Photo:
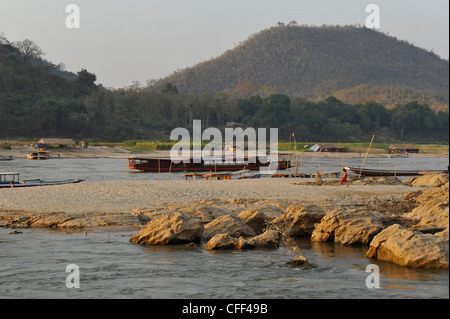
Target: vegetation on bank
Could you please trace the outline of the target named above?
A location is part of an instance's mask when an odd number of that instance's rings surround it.
[[[228,91],[213,93],[206,91],[191,94],[180,92],[176,85],[167,82],[159,89],[134,86],[116,90],[110,90],[96,84],[96,75],[82,69],[73,77],[62,77],[57,71],[61,72],[61,67],[42,62],[42,51],[31,41],[13,44],[0,36],[0,139],[38,139],[42,137],[68,137],[78,140],[115,142],[132,140],[127,147],[147,149],[169,149],[170,143],[153,141],[167,141],[173,128],[181,127],[192,131],[193,120],[201,120],[202,128],[215,127],[223,131],[229,122],[242,123],[243,127],[264,128],[277,128],[280,141],[294,133],[297,140],[308,141],[350,142],[367,141],[375,134],[378,141],[389,143],[417,141],[430,142],[449,142],[449,117],[448,110],[435,111],[427,104],[414,101],[397,105],[391,108],[373,101],[351,104],[345,103],[333,96],[316,100],[276,93],[258,94],[245,97]],[[30,56],[30,48],[34,50],[35,54]]]

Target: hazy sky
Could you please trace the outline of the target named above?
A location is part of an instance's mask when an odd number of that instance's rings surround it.
[[[97,82],[107,87],[126,87],[136,80],[144,84],[150,79],[158,79],[173,72],[220,55],[259,31],[274,26],[279,22],[288,23],[294,19],[298,24],[319,25],[329,25],[364,24],[367,16],[366,6],[373,3],[380,7],[380,31],[434,52],[445,59],[449,59],[449,0],[345,0],[341,1],[329,0],[130,0],[0,0],[0,29],[10,41],[29,39],[37,43],[46,53],[44,57],[56,64],[63,62],[69,71],[76,72],[83,68],[97,75]],[[67,29],[65,22],[68,15],[65,10],[68,4],[77,4],[80,9],[80,29]]]

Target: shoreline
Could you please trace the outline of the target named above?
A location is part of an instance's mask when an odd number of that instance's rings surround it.
[[[133,152],[120,147],[95,146],[91,146],[84,149],[77,148],[69,149],[49,149],[50,158],[124,158],[136,156],[137,157],[170,157],[170,150],[159,150],[144,152]],[[317,158],[363,158],[367,155],[365,153],[351,152],[304,152],[296,151],[297,158],[303,157],[308,158],[316,157]],[[11,150],[0,149],[0,154],[4,156],[13,156],[13,158],[26,158],[26,154],[35,150],[32,146],[13,146]],[[407,156],[411,158],[449,158],[449,153],[418,153],[416,154],[408,154]],[[367,158],[376,158],[380,157],[385,158],[389,158],[393,155],[386,153],[369,153]],[[280,153],[287,153],[287,151],[280,151]],[[289,151],[290,154],[296,154],[292,151]]]

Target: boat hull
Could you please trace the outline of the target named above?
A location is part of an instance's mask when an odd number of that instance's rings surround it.
[[[355,174],[360,174],[363,176],[416,176],[425,174],[438,173],[448,173],[448,170],[435,170],[431,171],[417,170],[385,170],[367,169],[353,168],[349,168],[350,171]]]
[[[58,185],[69,184],[73,184],[82,182],[85,179],[72,179],[74,180],[56,181],[49,181],[33,180],[21,182],[6,183],[2,183],[0,184],[0,188],[9,188],[26,187],[45,186]]]
[[[269,167],[270,163],[260,161],[258,158],[253,162],[249,160],[245,160],[241,163],[237,162],[232,162],[228,163],[220,161],[216,162],[206,162],[202,159],[200,163],[194,163],[191,158],[190,163],[179,162],[181,163],[174,163],[171,159],[145,158],[130,157],[128,160],[128,165],[129,169],[134,169],[143,172],[183,172],[190,171],[194,172],[209,171],[219,172],[228,171],[253,170],[257,170],[263,167]],[[286,169],[291,167],[289,161],[283,160],[279,160],[277,169],[281,170]]]

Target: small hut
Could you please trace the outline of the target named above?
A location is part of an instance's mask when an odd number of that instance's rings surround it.
[[[387,148],[388,153],[395,154],[418,153],[421,151],[416,146],[410,145],[392,145]]]
[[[75,141],[71,139],[61,138],[41,138],[37,143],[38,147],[41,148],[72,148],[76,146],[76,145]]]
[[[309,148],[309,149],[315,152],[347,152],[347,148],[342,146],[342,145],[327,143],[318,143]]]

